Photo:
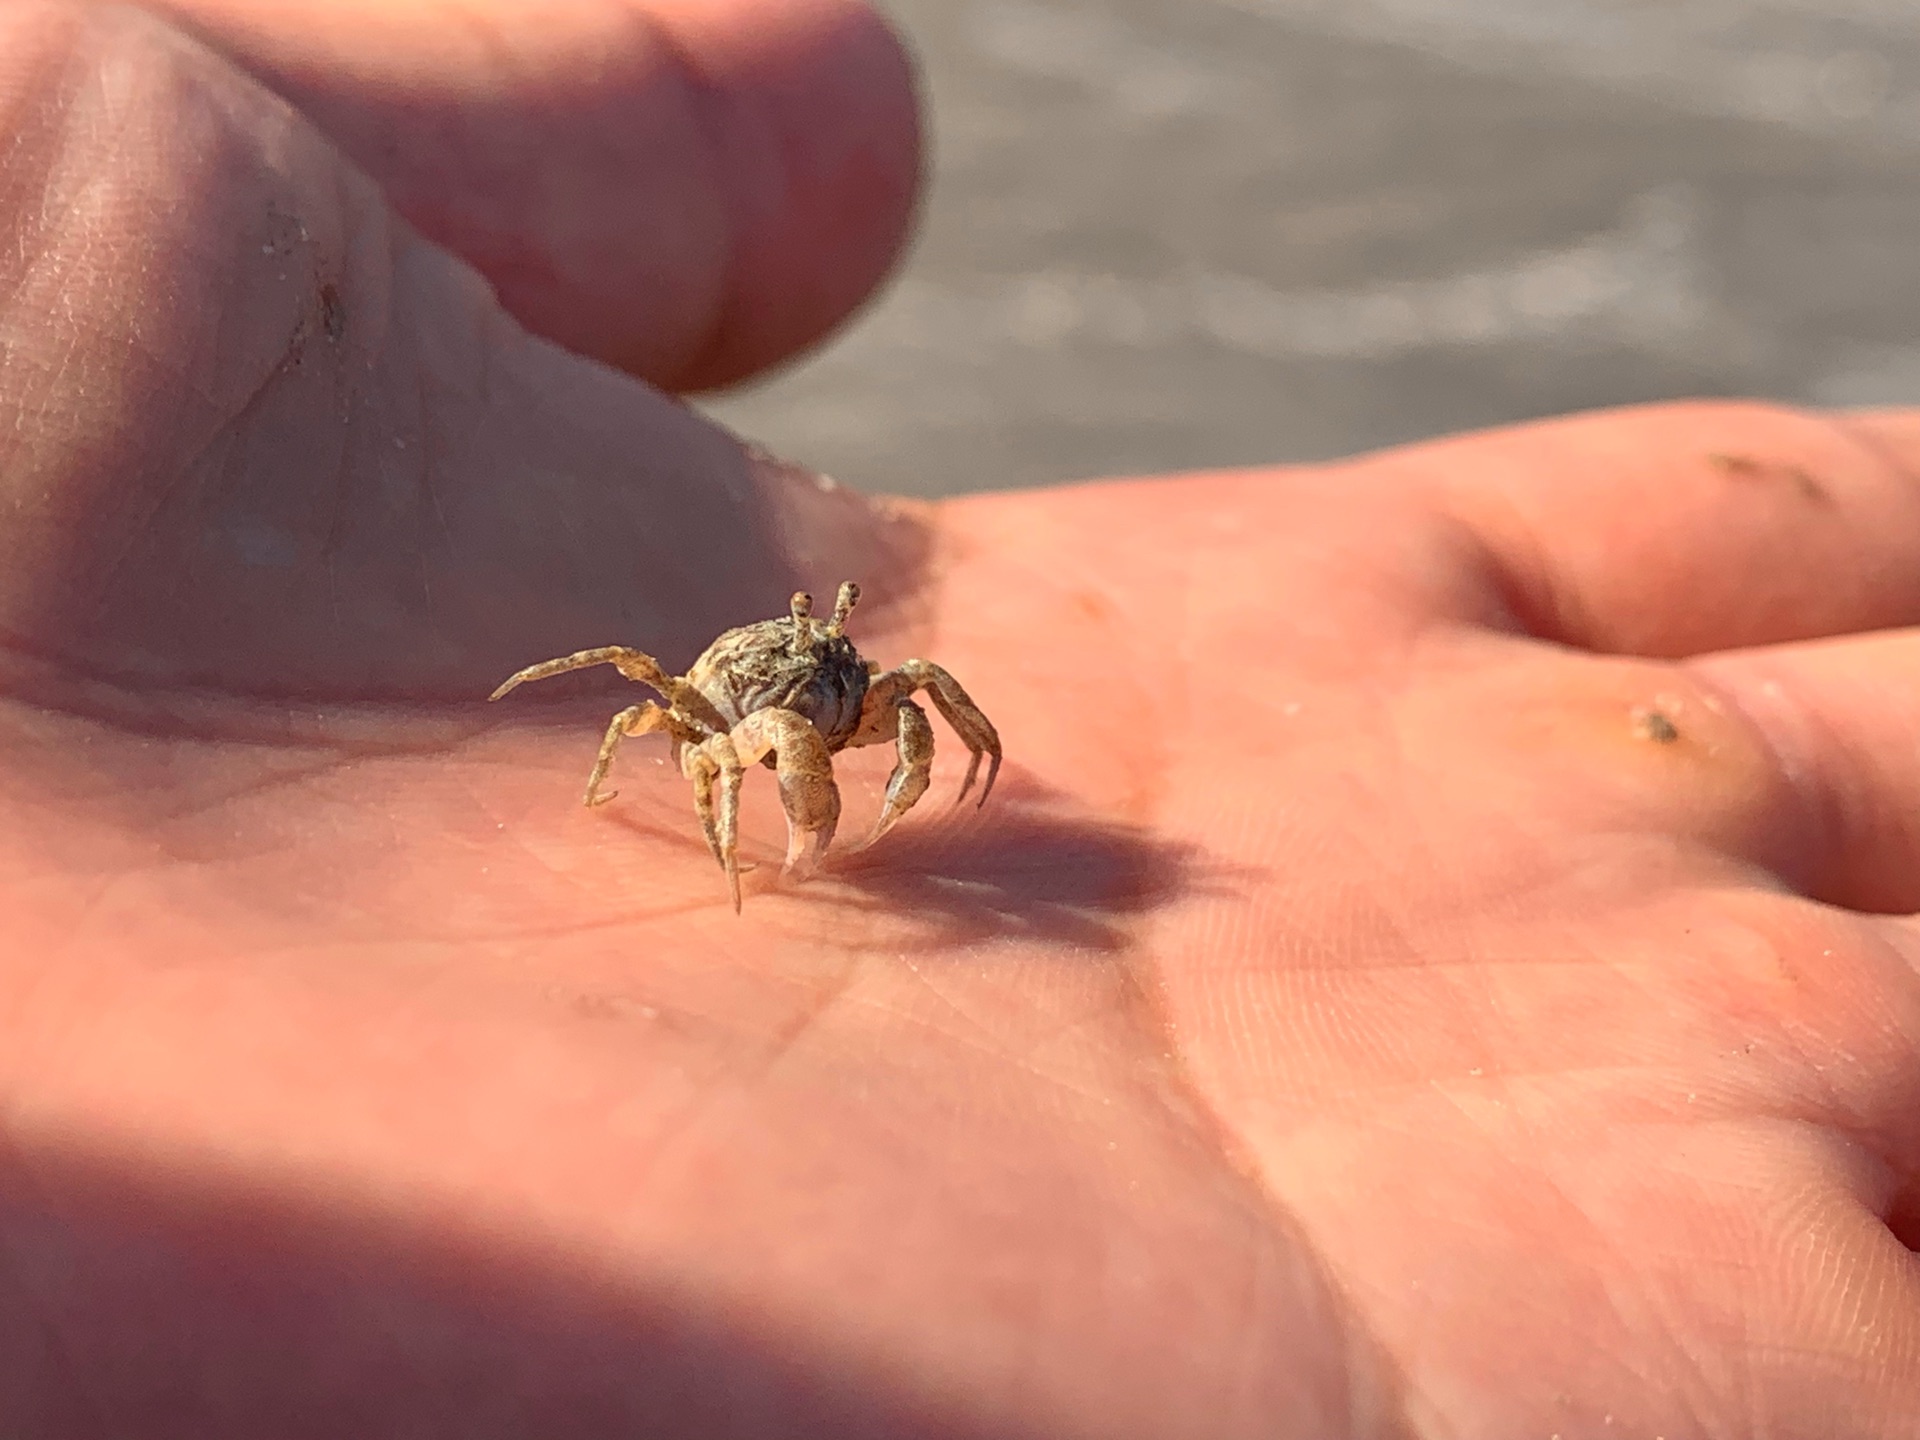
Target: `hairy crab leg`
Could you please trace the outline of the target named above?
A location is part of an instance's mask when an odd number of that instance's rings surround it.
[[[741,907],[737,853],[738,809],[744,770],[728,736],[715,735],[683,751],[683,767],[694,788],[695,805],[709,848],[728,878],[730,897],[737,914]],[[721,781],[717,807],[713,793],[714,779]]]
[[[600,793],[599,788],[607,776],[617,748],[623,738],[663,730],[669,732],[676,741],[685,741],[688,737],[683,726],[678,725],[667,711],[654,702],[649,701],[628,708],[615,715],[609,724],[585,791],[584,802],[590,808],[614,799],[618,791]]]
[[[683,772],[692,783],[695,808],[707,844],[717,864],[724,869],[726,864],[720,845],[713,796],[713,782],[719,771],[719,766],[711,758],[703,744],[684,750],[682,756]]]
[[[737,853],[738,812],[743,776],[743,769],[727,736],[714,736],[707,744],[714,747],[719,765],[721,788],[718,822],[718,841],[722,865],[727,877],[731,901],[736,915],[742,910]]]
[[[674,700],[673,677],[667,676],[656,660],[643,652],[627,647],[608,646],[585,650],[527,667],[510,676],[489,697],[489,701],[497,701],[519,685],[575,670],[602,664],[613,664],[628,678],[648,685],[670,701]]]
[[[897,702],[897,762],[887,785],[883,807],[874,827],[863,844],[871,845],[880,839],[924,794],[929,787],[934,745],[932,728],[923,709],[912,701],[903,699]]]
[[[629,647],[609,646],[585,650],[530,666],[509,677],[487,698],[495,702],[522,684],[605,663],[614,666],[626,679],[649,686],[669,701],[677,715],[690,722],[690,728],[703,735],[724,732],[727,726],[706,696],[683,678],[668,674],[653,656]]]
[[[970,750],[970,763],[955,802],[956,806],[973,787],[983,757],[991,758],[988,773],[977,804],[984,804],[993,787],[1002,759],[1001,743],[994,727],[955,678],[941,667],[927,660],[911,659],[892,669],[875,674],[869,686],[859,729],[848,744],[852,747],[882,743],[897,737],[897,724],[890,711],[918,691],[925,690],[943,717]]]

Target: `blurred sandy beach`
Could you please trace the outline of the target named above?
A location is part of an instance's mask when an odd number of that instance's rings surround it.
[[[931,111],[933,180],[918,245],[888,292],[823,350],[752,389],[704,402],[721,419],[777,450],[864,488],[930,494],[1111,474],[1328,457],[1441,432],[1607,404],[1685,395],[1749,394],[1828,404],[1920,403],[1920,7],[1911,0],[891,0],[922,60]]]

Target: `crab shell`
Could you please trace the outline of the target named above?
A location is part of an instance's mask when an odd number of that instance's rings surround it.
[[[795,654],[795,624],[790,618],[763,621],[726,631],[699,657],[685,677],[732,728],[748,715],[774,706],[793,711],[810,721],[832,753],[840,751],[852,739],[859,725],[870,678],[871,668],[845,636],[827,636],[814,626],[810,647]],[[771,768],[775,762],[770,754],[762,762]]]

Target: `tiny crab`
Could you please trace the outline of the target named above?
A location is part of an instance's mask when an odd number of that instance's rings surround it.
[[[844,749],[894,741],[898,753],[878,820],[863,845],[879,840],[929,788],[934,743],[930,722],[912,696],[923,689],[971,753],[956,805],[973,788],[983,757],[991,759],[978,804],[990,795],[1003,755],[993,726],[952,675],[929,660],[911,659],[888,671],[862,658],[843,632],[861,591],[850,581],[840,586],[831,620],[822,623],[812,617],[812,598],[802,591],[791,598],[789,616],[730,629],[715,640],[682,678],[669,675],[651,655],[625,647],[601,647],[536,664],[513,674],[488,697],[496,701],[522,683],[604,663],[661,694],[668,706],[649,701],[622,710],[610,721],[584,793],[589,808],[615,797],[601,790],[621,739],[661,730],[668,735],[678,764],[693,786],[695,805],[709,848],[725,873],[735,911],[741,909],[736,818],[745,767],[758,761],[775,770],[789,830],[783,874],[803,879],[817,867],[834,836],[842,807],[830,757]]]

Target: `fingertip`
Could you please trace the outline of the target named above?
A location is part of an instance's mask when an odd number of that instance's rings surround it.
[[[662,3],[657,14],[703,78],[726,99],[712,114],[722,192],[729,210],[735,258],[709,345],[675,378],[674,389],[707,390],[744,378],[813,345],[858,309],[890,273],[909,240],[922,184],[923,142],[917,69],[907,44],[883,12],[862,0],[780,0],[775,24],[753,8]]]

